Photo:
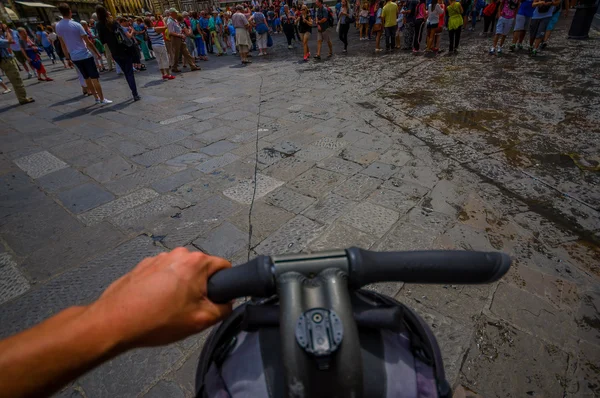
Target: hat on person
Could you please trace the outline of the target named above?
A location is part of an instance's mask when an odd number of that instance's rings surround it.
[[[170,8],[169,11],[171,13],[178,13],[178,10],[177,9],[173,7],[174,8]]]
[[[213,9],[212,14],[218,14],[218,11],[214,10]]]
[[[183,11],[182,13],[182,17],[183,15],[184,17],[189,15],[187,11]]]

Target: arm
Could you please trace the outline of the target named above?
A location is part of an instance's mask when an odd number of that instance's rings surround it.
[[[166,31],[166,27],[155,27],[154,29],[156,33],[161,34],[165,32]],[[203,33],[201,31],[198,24],[198,29],[199,33]]]
[[[68,62],[68,65],[72,67],[73,65],[72,61],[70,58],[70,54],[62,37],[58,36],[59,41],[64,55],[65,53],[66,58]]]
[[[80,37],[82,37],[89,51],[90,50],[91,51],[99,58],[101,57],[100,53],[98,51],[95,46],[87,35],[83,35]]]
[[[206,288],[208,276],[231,265],[226,260],[180,248],[143,260],[130,272],[110,285],[97,301],[87,306],[71,307],[30,329],[0,341],[0,383],[3,397],[28,397],[49,396],[67,383],[107,360],[130,349],[168,344],[204,330],[226,316],[231,310],[231,304],[218,305],[208,301]]]

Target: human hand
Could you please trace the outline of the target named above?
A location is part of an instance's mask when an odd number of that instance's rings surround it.
[[[201,331],[216,323],[228,315],[232,308],[231,304],[214,304],[207,297],[207,280],[213,273],[232,266],[227,260],[197,252],[190,252],[184,248],[178,248],[173,251],[144,259],[133,270],[110,285],[97,301],[89,306],[87,315],[108,321],[119,345],[129,348],[162,345],[174,342]]]
[[[68,66],[71,68],[75,67],[74,66],[74,65],[71,59],[69,59],[68,61],[67,59]]]

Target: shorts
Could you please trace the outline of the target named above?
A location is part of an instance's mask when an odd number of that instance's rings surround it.
[[[437,29],[439,24],[437,23],[427,23],[427,30],[436,29]]]
[[[543,39],[549,23],[552,17],[545,17],[547,18],[536,19],[532,19],[530,27],[530,37],[533,37],[537,39]]]
[[[555,26],[559,19],[560,15],[560,10],[559,12],[555,12],[552,16],[547,26],[547,31],[553,31]]]
[[[360,17],[359,20],[359,24],[368,24],[369,20],[368,17]]]
[[[79,71],[84,79],[99,79],[99,73],[95,63],[94,57],[90,57],[82,60],[72,61]]]
[[[18,62],[22,64],[26,64],[27,62],[26,58],[25,57],[22,52],[22,51],[18,50],[20,51],[13,51],[13,54],[15,58]]]
[[[527,17],[523,15],[522,15],[517,14],[515,20],[515,24],[514,31],[526,31],[528,30],[530,25],[531,17]]]
[[[311,32],[304,32],[300,34],[303,41],[304,40],[309,40],[311,35]]]
[[[508,35],[512,27],[514,20],[515,19],[507,19],[503,17],[500,17],[497,22],[496,27],[496,34],[506,36]]]
[[[324,30],[322,31],[318,31],[317,38],[318,41],[331,42],[331,41],[328,30]]]

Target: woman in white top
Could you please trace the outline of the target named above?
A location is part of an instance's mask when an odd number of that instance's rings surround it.
[[[443,14],[443,10],[440,5],[444,0],[432,0],[432,1],[428,8],[427,27],[427,34],[426,45],[427,43],[426,51],[430,51],[435,44],[435,34],[439,24],[439,17]]]

